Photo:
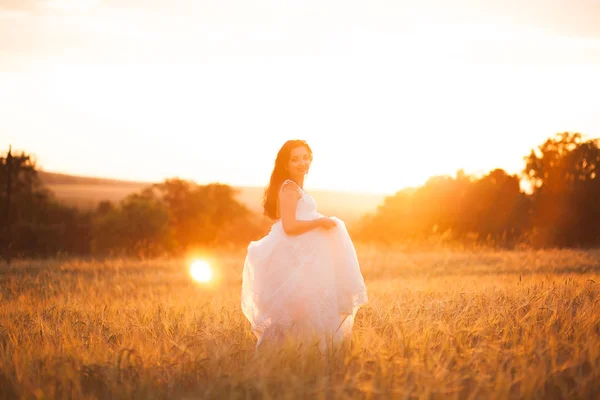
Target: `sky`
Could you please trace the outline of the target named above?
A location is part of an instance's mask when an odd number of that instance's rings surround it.
[[[48,171],[132,180],[157,181],[176,176],[202,183],[217,182],[247,186],[266,186],[277,151],[287,139],[306,139],[314,151],[314,161],[306,181],[306,187],[392,194],[403,187],[421,185],[432,175],[455,174],[458,168],[477,175],[499,167],[516,174],[523,168],[523,157],[547,138],[561,131],[577,131],[589,137],[600,137],[600,4],[596,0],[546,1],[411,0],[329,1],[303,0],[0,0],[0,152],[9,146],[35,155],[39,166]]]

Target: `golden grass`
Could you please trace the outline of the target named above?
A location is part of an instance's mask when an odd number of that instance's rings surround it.
[[[358,249],[371,302],[358,313],[351,347],[335,355],[322,358],[310,349],[295,351],[291,348],[257,357],[254,351],[255,340],[239,308],[242,254],[221,255],[217,266],[223,278],[214,288],[205,288],[190,279],[185,263],[176,261],[78,260],[24,261],[0,269],[0,392],[6,398],[172,399],[403,398],[483,399],[496,398],[593,398],[600,390],[600,251],[449,252],[407,253]]]

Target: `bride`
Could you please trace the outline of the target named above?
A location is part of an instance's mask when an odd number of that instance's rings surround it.
[[[304,179],[312,161],[312,150],[304,140],[290,140],[285,143],[277,154],[269,185],[264,193],[264,213],[275,222],[266,236],[249,244],[243,270],[241,308],[250,323],[252,332],[257,336],[257,349],[266,344],[279,344],[289,337],[303,340],[317,339],[321,351],[332,343],[339,343],[351,334],[356,313],[361,306],[367,303],[367,293],[353,244],[343,222],[335,217],[329,218],[317,212],[315,200],[303,189]]]

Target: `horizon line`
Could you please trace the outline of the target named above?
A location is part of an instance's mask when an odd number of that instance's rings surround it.
[[[160,180],[142,180],[119,178],[107,176],[91,175],[83,175],[67,172],[52,171],[39,168],[38,172],[76,178],[98,180],[113,181],[124,184],[132,184],[149,185],[158,184],[168,179],[180,179],[185,181],[192,182],[198,185],[220,184],[229,186],[235,188],[248,188],[265,189],[268,183],[264,185],[238,184],[218,180],[212,181],[200,182],[194,179],[189,179],[178,176],[172,176],[164,178]],[[411,187],[403,187],[392,192],[386,191],[371,191],[347,189],[335,189],[318,186],[315,186],[310,189],[316,191],[368,195],[375,195],[386,196],[393,195],[401,190],[413,188]],[[63,183],[55,183],[57,186]]]

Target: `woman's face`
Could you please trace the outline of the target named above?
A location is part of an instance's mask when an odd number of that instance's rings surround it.
[[[294,179],[301,178],[307,173],[311,163],[310,154],[307,148],[303,146],[300,146],[293,149],[290,154],[290,159],[288,163],[288,170],[291,178]]]

